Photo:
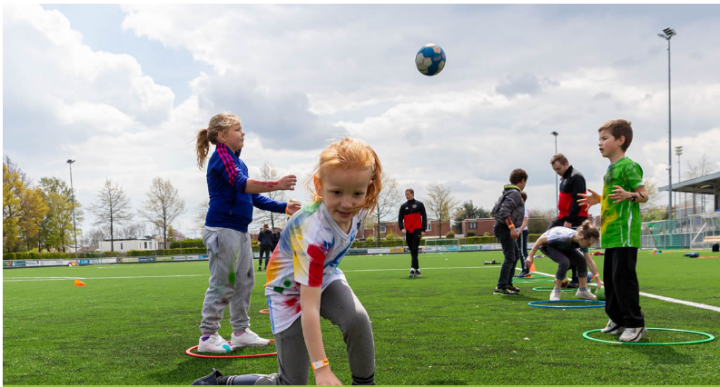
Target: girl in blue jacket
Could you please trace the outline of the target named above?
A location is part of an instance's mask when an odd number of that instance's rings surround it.
[[[267,346],[269,342],[250,330],[248,313],[251,292],[254,286],[253,255],[247,226],[252,222],[253,207],[268,211],[292,214],[300,208],[300,204],[295,202],[288,203],[275,201],[258,194],[279,190],[294,190],[297,179],[295,175],[288,175],[276,181],[261,181],[249,178],[247,166],[239,157],[244,141],[244,135],[239,118],[230,112],[213,116],[207,128],[198,131],[196,148],[198,165],[202,171],[211,143],[217,146],[207,165],[207,181],[210,200],[203,235],[203,242],[208,250],[210,277],[202,308],[201,335],[198,352],[226,353],[242,346]],[[230,344],[218,334],[224,310],[229,304],[231,321],[233,331]]]

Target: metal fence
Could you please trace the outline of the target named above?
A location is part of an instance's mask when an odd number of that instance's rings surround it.
[[[712,238],[720,236],[720,212],[713,213],[691,214],[687,216],[675,219],[650,222],[643,223],[642,234],[642,248],[661,249],[687,249],[692,248],[703,249],[708,248],[714,243],[718,243]]]

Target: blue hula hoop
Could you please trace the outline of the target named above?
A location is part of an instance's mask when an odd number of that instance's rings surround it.
[[[534,307],[542,308],[559,309],[577,309],[596,308],[600,308],[605,306],[605,301],[587,300],[561,300],[559,301],[537,301],[529,302],[528,305]],[[546,305],[544,304],[556,304],[558,303],[584,303],[592,305],[570,306],[564,305],[560,306]]]

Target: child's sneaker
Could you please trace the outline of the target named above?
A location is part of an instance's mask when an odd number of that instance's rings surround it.
[[[647,331],[646,327],[639,327],[635,328],[625,328],[625,329],[619,339],[619,341],[624,342],[638,342],[644,336]]]
[[[551,292],[550,297],[550,301],[560,301],[561,299],[561,290],[556,288],[554,288]]]
[[[505,289],[495,288],[493,295],[497,295],[498,294],[502,295],[507,296],[517,295],[517,292],[514,291],[509,289]]]
[[[520,288],[515,286],[511,284],[507,286],[507,289],[515,292],[518,293],[520,292]]]
[[[602,329],[601,330],[602,333],[612,334],[613,335],[622,333],[624,329],[625,328],[616,323],[612,320],[609,320],[609,321],[606,327]]]
[[[197,352],[221,353],[228,353],[232,351],[231,346],[216,332],[203,341],[203,337],[200,338],[198,347]]]
[[[415,272],[415,276],[419,277],[422,276],[421,272],[418,268]]]
[[[191,385],[219,385],[220,383],[218,379],[222,377],[223,376],[220,371],[214,368],[213,367],[213,372],[208,375],[201,378],[195,380]]]
[[[255,333],[248,328],[246,328],[244,333],[239,336],[232,335],[231,344],[234,347],[247,347],[251,346],[254,347],[261,346],[265,346],[269,345],[269,340],[261,338]]]
[[[411,268],[410,272],[409,277],[414,278],[416,276],[415,269],[413,268]]]
[[[587,300],[597,300],[597,297],[593,294],[587,289],[583,290],[578,290],[575,295],[576,297]]]

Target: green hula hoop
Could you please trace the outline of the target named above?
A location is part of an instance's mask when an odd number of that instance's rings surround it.
[[[512,281],[514,282],[512,283],[529,284],[549,283],[555,282],[554,281],[554,279],[546,279],[542,280],[538,279],[532,280],[521,279],[517,279]]]
[[[553,287],[535,287],[531,290],[545,292],[549,292],[553,290],[555,288]],[[576,291],[576,289],[561,289],[561,292],[571,292]]]
[[[602,331],[599,329],[590,330],[583,333],[584,338],[592,341],[611,344],[632,345],[685,345],[706,343],[714,340],[715,336],[703,332],[686,330],[663,328],[645,328],[648,330],[669,331],[696,334],[708,337],[703,340],[675,342],[660,343],[638,342],[622,342],[615,340],[614,341],[597,339],[589,336],[590,333]]]

